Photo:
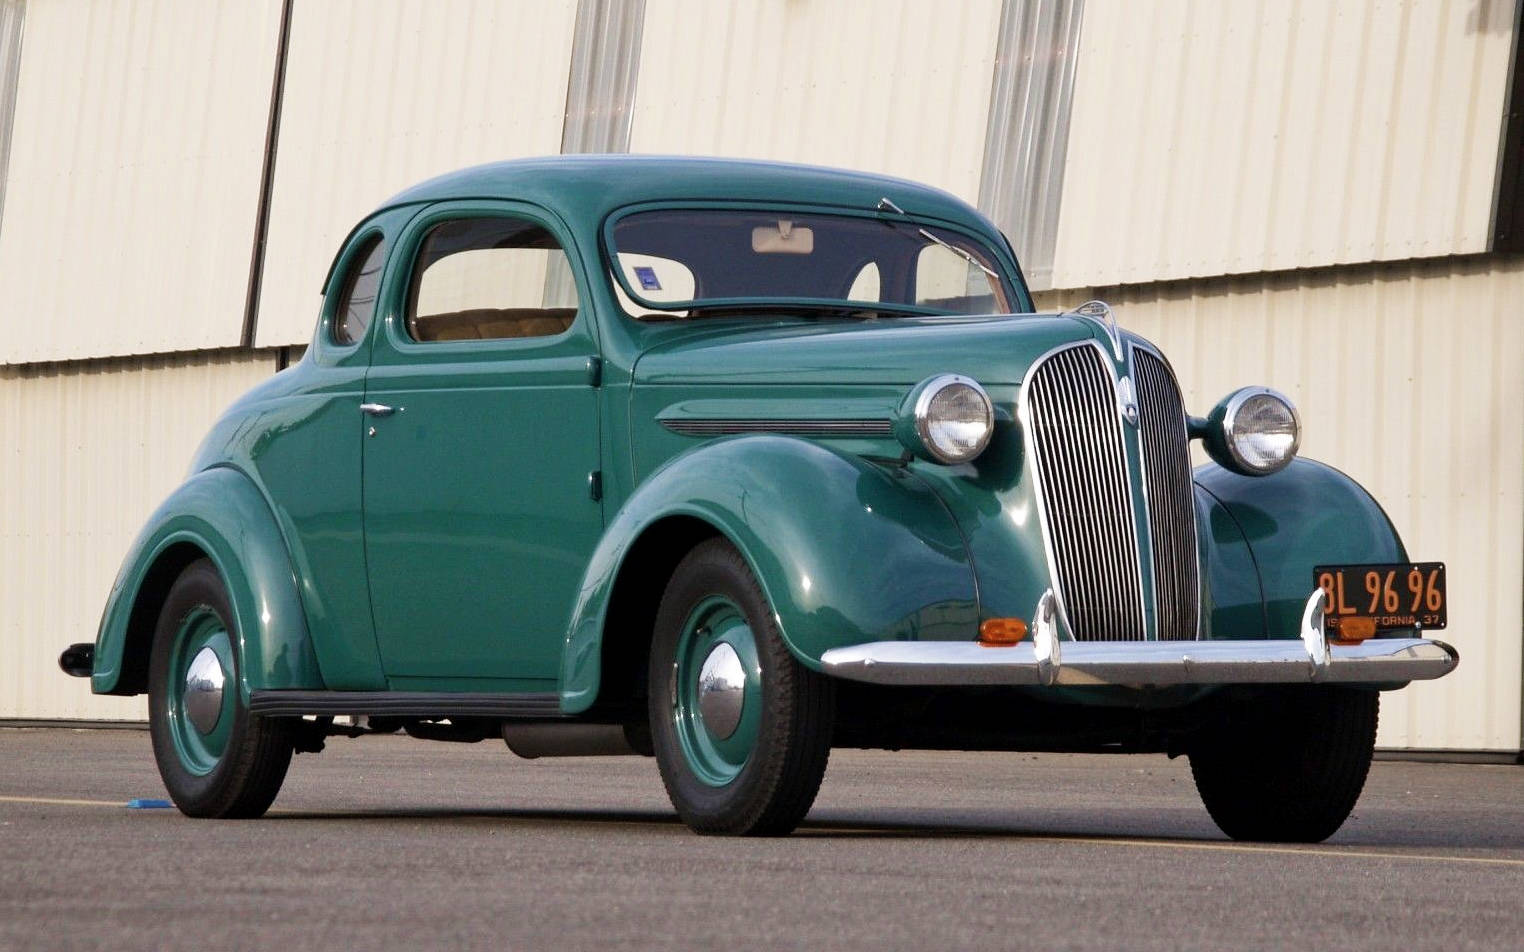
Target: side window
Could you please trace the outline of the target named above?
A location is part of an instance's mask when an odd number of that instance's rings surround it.
[[[1000,313],[1010,309],[999,281],[984,267],[940,245],[930,244],[921,249],[915,261],[915,303],[960,313]]]
[[[877,262],[869,261],[856,275],[847,293],[847,299],[853,301],[881,301],[881,277]]]
[[[378,235],[368,240],[367,244],[352,258],[350,271],[345,280],[332,321],[332,338],[335,343],[345,345],[356,343],[363,338],[374,316],[384,259],[382,238]]]
[[[425,236],[415,265],[406,323],[411,338],[422,342],[555,336],[571,327],[577,312],[576,290],[567,257],[552,234],[542,226],[522,219],[493,217],[453,220],[434,226]]]

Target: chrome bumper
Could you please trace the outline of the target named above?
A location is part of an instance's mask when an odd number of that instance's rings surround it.
[[[974,642],[874,642],[829,650],[821,657],[825,673],[846,679],[889,685],[1103,685],[1144,686],[1270,683],[1389,683],[1440,678],[1455,668],[1459,659],[1456,649],[1442,642],[1416,638],[1372,639],[1356,645],[1329,645],[1322,619],[1322,593],[1319,589],[1309,598],[1299,640],[1227,640],[1176,642],[1084,642],[1059,640],[1050,594],[1040,600],[1030,640],[1013,646],[987,647]]]

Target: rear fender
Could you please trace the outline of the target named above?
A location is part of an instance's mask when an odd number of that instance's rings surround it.
[[[238,470],[220,466],[194,474],[155,511],[129,552],[110,593],[96,642],[92,689],[97,694],[133,695],[147,691],[148,660],[159,610],[165,595],[182,569],[197,558],[211,558],[227,587],[239,632],[240,688],[246,702],[251,689],[282,688],[325,688],[312,648],[288,553],[270,509],[251,480]]]
[[[833,647],[871,641],[972,639],[977,633],[978,608],[972,568],[959,529],[941,502],[921,480],[903,468],[880,466],[805,439],[757,434],[706,443],[676,457],[645,479],[611,522],[586,571],[568,629],[562,661],[562,709],[570,713],[586,711],[596,699],[605,676],[606,640],[649,639],[649,617],[608,617],[618,580],[640,570],[641,553],[657,550],[640,544],[654,533],[677,532],[685,545],[706,533],[723,535],[742,553],[769,600],[789,649],[801,663],[818,670],[821,654]],[[645,650],[617,652],[621,664],[639,664]],[[645,583],[652,597],[667,579],[663,576]]]

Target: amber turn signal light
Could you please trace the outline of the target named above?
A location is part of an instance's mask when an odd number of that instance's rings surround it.
[[[1374,618],[1363,617],[1341,619],[1334,643],[1341,645],[1353,645],[1358,644],[1374,636],[1376,628]]]
[[[981,622],[979,641],[986,646],[1006,646],[1018,644],[1027,636],[1028,628],[1026,622],[1019,618],[990,618]]]

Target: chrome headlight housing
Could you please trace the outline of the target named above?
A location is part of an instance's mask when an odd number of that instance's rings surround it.
[[[1262,387],[1245,387],[1234,392],[1216,406],[1209,417],[1205,445],[1210,456],[1223,467],[1245,475],[1260,476],[1272,474],[1286,467],[1296,455],[1300,441],[1300,420],[1294,405],[1285,396],[1274,390]]]
[[[942,374],[924,380],[913,388],[904,402],[894,429],[898,439],[912,453],[930,461],[949,465],[964,463],[976,458],[987,447],[993,431],[994,419],[993,405],[987,393],[975,380],[958,374]]]

